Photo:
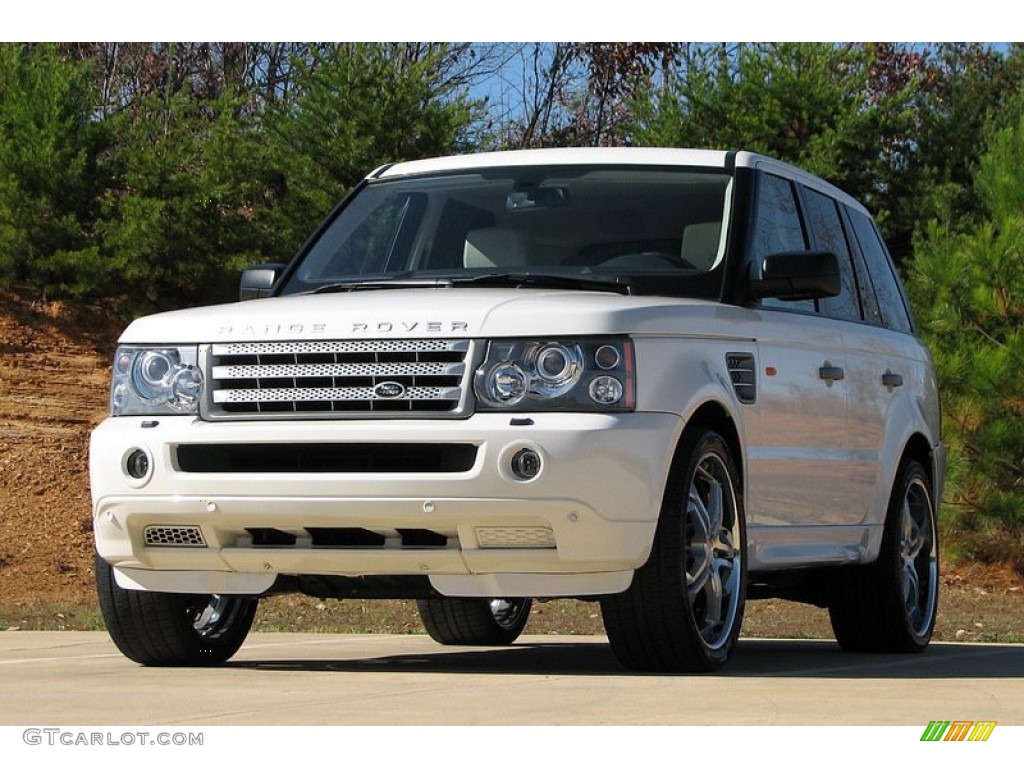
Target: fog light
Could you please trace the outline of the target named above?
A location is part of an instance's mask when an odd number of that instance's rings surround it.
[[[128,455],[125,461],[125,471],[133,478],[139,480],[143,479],[149,474],[150,468],[150,459],[147,453],[140,449],[136,449]]]
[[[535,451],[531,449],[522,449],[513,456],[510,463],[511,472],[519,479],[524,480],[529,480],[534,478],[540,473],[542,462],[540,455]]]

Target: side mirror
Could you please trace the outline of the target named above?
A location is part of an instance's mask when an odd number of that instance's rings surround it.
[[[239,297],[240,301],[267,297],[271,295],[274,284],[283,272],[286,265],[278,263],[267,263],[253,266],[244,270],[240,278]]]
[[[841,279],[837,256],[833,252],[813,251],[775,253],[764,258],[760,277],[751,279],[748,284],[748,294],[752,299],[773,298],[792,300],[814,299],[837,296],[841,293]]]

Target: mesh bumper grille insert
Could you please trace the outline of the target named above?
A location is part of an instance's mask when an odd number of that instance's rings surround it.
[[[543,548],[548,549],[556,547],[554,532],[550,528],[542,527],[480,527],[475,530],[480,547],[486,549],[499,548]]]
[[[199,526],[147,526],[143,531],[145,545],[152,547],[206,547],[207,545]]]

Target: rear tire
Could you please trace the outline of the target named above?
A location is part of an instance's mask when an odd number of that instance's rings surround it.
[[[519,637],[526,625],[533,602],[528,598],[488,599],[484,598],[439,598],[417,600],[417,606],[425,628],[432,639],[443,645],[496,646],[511,644]]]
[[[911,653],[923,651],[930,642],[937,611],[939,575],[937,523],[929,476],[921,463],[910,459],[900,468],[890,501],[878,560],[870,565],[838,569],[836,586],[829,607],[831,622],[836,637],[843,651],[886,653]]]
[[[256,599],[217,595],[196,595],[153,592],[124,589],[116,583],[112,567],[97,554],[95,558],[95,571],[98,599],[108,633],[119,650],[129,659],[146,666],[209,666],[223,663],[235,654],[244,641],[252,625],[258,603]]]
[[[718,670],[727,661],[737,642],[743,617],[746,583],[745,530],[740,477],[726,441],[714,431],[706,430],[690,433],[681,445],[669,477],[651,555],[645,565],[636,571],[632,584],[626,592],[601,598],[603,619],[611,647],[622,664],[634,670],[666,672],[706,672]]]

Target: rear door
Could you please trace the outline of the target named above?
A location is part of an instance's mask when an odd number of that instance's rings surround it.
[[[934,386],[930,380],[927,353],[913,334],[913,326],[907,304],[890,258],[875,225],[865,213],[845,206],[844,219],[850,233],[856,265],[865,296],[865,322],[851,327],[847,334],[851,421],[851,446],[856,460],[855,469],[872,490],[865,493],[858,509],[863,522],[878,525],[883,521],[893,476],[905,436],[920,417],[914,393],[926,392]]]

